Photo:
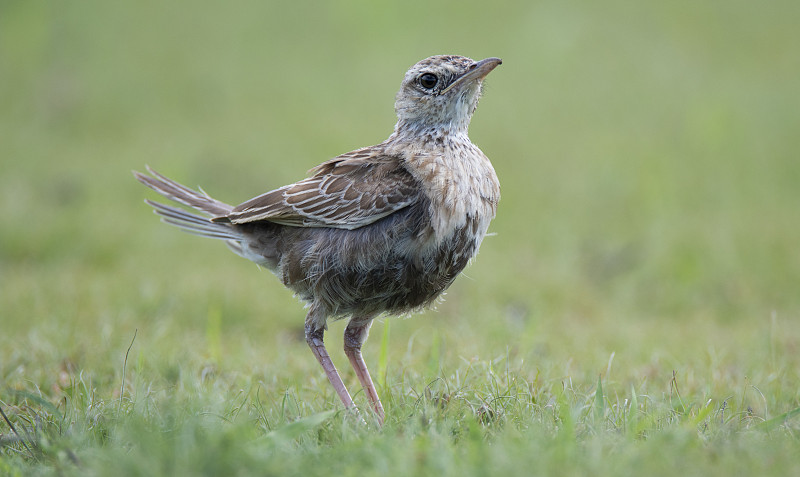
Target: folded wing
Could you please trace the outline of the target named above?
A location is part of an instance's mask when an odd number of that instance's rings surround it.
[[[365,150],[357,150],[328,161],[313,169],[311,177],[263,194],[237,206],[226,216],[214,219],[214,221],[229,221],[235,224],[240,224],[258,221],[269,221],[289,226],[306,227],[329,227],[347,229],[355,229],[372,223],[415,202],[418,198],[419,190],[414,179],[401,163],[398,157],[375,154]]]

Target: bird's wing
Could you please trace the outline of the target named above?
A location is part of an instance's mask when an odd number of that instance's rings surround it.
[[[419,194],[415,179],[400,163],[398,158],[385,155],[377,155],[363,149],[348,153],[326,162],[311,170],[311,177],[263,194],[235,207],[229,215],[214,220],[225,220],[235,224],[240,224],[258,221],[269,221],[285,225],[301,227],[326,227],[354,229],[370,224],[414,202]]]

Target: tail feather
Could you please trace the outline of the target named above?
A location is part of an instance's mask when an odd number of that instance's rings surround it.
[[[167,198],[203,213],[206,217],[194,214],[185,210],[149,200],[145,200],[161,218],[162,222],[170,224],[190,233],[210,238],[226,240],[232,249],[241,248],[240,243],[244,236],[228,223],[214,223],[208,217],[224,217],[230,213],[233,207],[211,197],[203,191],[197,191],[186,187],[146,167],[151,176],[134,171],[135,178],[145,185]]]
[[[241,240],[242,236],[228,225],[211,222],[209,219],[196,215],[184,210],[149,200],[144,201],[153,208],[155,213],[162,217],[161,221],[180,228],[187,232],[206,237],[227,240]]]
[[[189,188],[166,177],[146,166],[147,170],[153,177],[134,171],[135,178],[143,184],[165,197],[182,204],[193,208],[211,217],[223,217],[228,215],[234,207],[212,198],[202,190],[198,191]]]

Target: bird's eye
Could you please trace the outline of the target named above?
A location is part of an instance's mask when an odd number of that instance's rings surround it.
[[[438,82],[437,76],[431,73],[423,73],[419,78],[419,82],[421,86],[427,89],[433,89]]]

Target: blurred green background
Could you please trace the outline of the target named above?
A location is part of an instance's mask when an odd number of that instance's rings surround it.
[[[63,330],[91,344],[99,331],[128,338],[134,327],[147,328],[154,316],[141,312],[144,301],[156,308],[168,296],[181,300],[170,313],[202,316],[186,330],[203,325],[209,301],[222,309],[224,329],[256,328],[247,338],[269,342],[272,331],[302,324],[303,311],[271,276],[228,254],[221,244],[185,236],[159,224],[140,201],[149,195],[128,172],[148,164],[189,185],[200,184],[218,198],[234,204],[301,177],[307,169],[337,154],[384,140],[394,124],[393,98],[406,68],[423,57],[441,53],[502,57],[505,64],[490,76],[470,137],[492,158],[503,185],[502,205],[481,254],[438,311],[397,326],[406,330],[449,319],[492,339],[469,351],[487,353],[539,332],[566,345],[578,328],[641,322],[680,338],[705,321],[750,328],[769,323],[771,313],[794,323],[800,302],[800,110],[797,2],[703,2],[535,2],[375,4],[371,2],[292,3],[142,2],[137,3],[4,1],[0,11],[2,175],[2,304],[6,340],[18,342],[34,331]]]
[[[515,357],[532,377],[541,371],[552,380],[577,378],[593,386],[599,372],[623,384],[654,380],[662,390],[677,368],[696,390],[725,393],[730,382],[716,380],[720,371],[767,386],[774,369],[762,366],[768,359],[784,361],[782,408],[798,405],[796,351],[800,341],[800,28],[800,3],[793,1],[601,1],[313,2],[99,1],[53,2],[2,0],[0,8],[0,378],[8,386],[36,388],[57,401],[59,372],[81,370],[107,391],[118,385],[123,357],[135,331],[138,370],[156,381],[205,362],[263,379],[272,391],[325,384],[302,338],[303,309],[271,275],[230,254],[222,244],[189,236],[159,223],[141,200],[152,195],[130,176],[146,164],[189,186],[200,185],[218,199],[234,204],[304,176],[306,170],[340,153],[382,141],[393,130],[393,97],[408,66],[429,55],[499,56],[505,63],[490,75],[470,136],[493,161],[503,188],[499,213],[477,259],[436,310],[391,324],[389,374],[408,366],[433,379],[440,368],[451,369],[473,358]],[[382,322],[365,348],[367,362],[376,363]],[[330,349],[340,348],[341,324],[331,325]],[[333,352],[340,369],[348,367],[340,352]]]

